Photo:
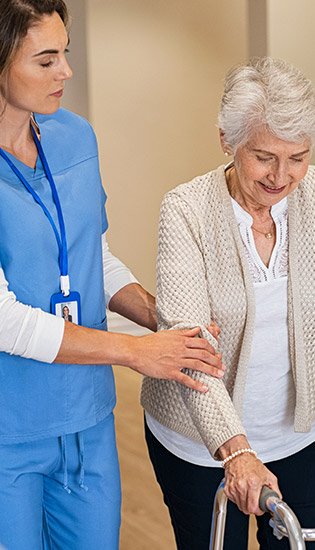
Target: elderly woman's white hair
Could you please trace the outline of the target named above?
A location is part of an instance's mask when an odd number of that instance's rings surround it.
[[[315,140],[315,97],[313,85],[303,74],[299,69],[284,61],[267,57],[254,58],[246,65],[238,66],[229,71],[226,76],[225,85],[218,122],[225,143],[232,152],[248,141],[253,134],[260,128],[267,127],[270,132],[282,140],[296,142],[302,141],[307,138],[314,144]]]

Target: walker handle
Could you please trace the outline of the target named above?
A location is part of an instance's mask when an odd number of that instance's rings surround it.
[[[280,499],[280,497],[278,493],[268,487],[269,486],[264,485],[262,488],[259,500],[259,506],[261,510],[265,512],[269,512],[270,511],[266,504],[267,500],[271,497],[275,497],[279,499]]]

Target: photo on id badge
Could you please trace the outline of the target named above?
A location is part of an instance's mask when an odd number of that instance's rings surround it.
[[[61,317],[68,321],[78,324],[78,305],[77,301],[73,301],[73,302],[62,303],[56,304],[56,315]]]
[[[51,298],[51,312],[57,316],[62,318],[67,321],[77,324],[81,324],[81,305],[80,296],[78,292],[71,292],[67,297],[60,293],[54,294]]]

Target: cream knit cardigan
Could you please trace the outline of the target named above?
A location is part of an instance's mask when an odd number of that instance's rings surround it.
[[[140,400],[146,411],[165,426],[195,440],[204,442],[213,457],[222,444],[235,435],[245,433],[241,420],[247,366],[250,357],[255,315],[254,290],[225,179],[224,166],[179,186],[165,196],[161,208],[158,263],[157,308],[160,329],[171,329],[201,326],[203,335],[217,348],[216,342],[205,328],[214,319],[221,328],[220,347],[227,370],[223,381],[195,371],[187,371],[191,376],[206,383],[209,389],[208,393],[202,394],[171,381],[144,378]],[[315,167],[310,167],[306,176],[288,198],[289,212],[289,261],[288,306],[290,357],[296,390],[295,431],[309,431],[315,414]]]

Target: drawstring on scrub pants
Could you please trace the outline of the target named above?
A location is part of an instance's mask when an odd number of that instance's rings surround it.
[[[79,484],[80,488],[84,490],[86,492],[88,491],[88,487],[84,484],[85,471],[84,470],[84,437],[82,432],[78,432],[79,448],[80,468],[80,473]]]
[[[79,457],[80,470],[79,479],[79,487],[87,492],[88,488],[84,483],[85,472],[84,467],[84,437],[82,432],[77,432],[78,445]],[[63,488],[68,494],[72,494],[68,484],[68,475],[67,452],[67,439],[66,441],[67,436],[63,435],[61,438],[62,460],[63,462]]]

